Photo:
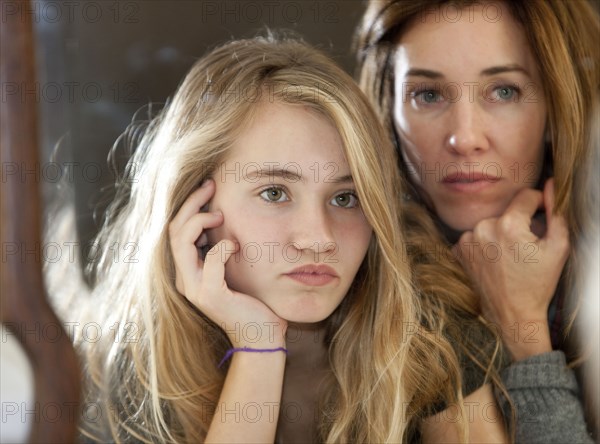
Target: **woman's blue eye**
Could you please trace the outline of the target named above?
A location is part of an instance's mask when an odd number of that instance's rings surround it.
[[[355,208],[358,204],[358,200],[357,196],[353,193],[349,192],[346,192],[341,194],[336,195],[332,201],[332,205],[344,208]]]
[[[412,96],[418,103],[425,104],[434,104],[438,102],[442,101],[443,97],[438,91],[432,90],[424,90],[420,91],[412,92]]]
[[[502,86],[495,89],[495,93],[498,100],[507,101],[516,100],[516,95],[518,95],[518,88],[511,86]]]
[[[261,191],[260,195],[263,199],[269,202],[283,202],[289,200],[284,190],[280,188],[272,187]]]

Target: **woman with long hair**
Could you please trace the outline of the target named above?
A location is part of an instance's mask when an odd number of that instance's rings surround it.
[[[570,367],[577,367],[588,351],[572,326],[577,320],[582,285],[580,270],[586,259],[579,242],[597,229],[586,190],[593,151],[590,139],[591,111],[598,96],[600,64],[597,47],[600,29],[597,11],[585,0],[472,1],[468,0],[370,0],[357,37],[358,72],[362,89],[366,92],[398,150],[402,175],[409,185],[403,200],[406,235],[412,242],[412,258],[426,323],[456,341],[456,361],[467,355],[462,380],[471,380],[471,362],[482,370],[471,389],[494,383],[509,422],[516,412],[516,439],[525,442],[589,442],[576,379]],[[461,313],[498,333],[511,362],[498,361],[487,367],[469,357],[479,346],[458,329],[444,333],[446,324],[459,322]],[[598,431],[597,416],[588,415],[588,424]],[[472,396],[467,386],[459,395]],[[586,406],[595,402],[583,396]]]

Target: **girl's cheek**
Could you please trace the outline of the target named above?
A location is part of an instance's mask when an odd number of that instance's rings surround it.
[[[220,226],[215,228],[207,229],[206,232],[209,243],[213,245],[220,241],[224,239],[228,239],[237,242],[236,236],[234,234],[228,223],[227,213],[223,210],[224,219],[224,223]],[[216,209],[212,211],[217,211]],[[228,218],[231,219],[231,217]]]

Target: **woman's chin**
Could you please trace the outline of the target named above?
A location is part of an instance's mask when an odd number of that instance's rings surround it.
[[[473,230],[478,223],[485,219],[499,217],[503,212],[504,208],[488,207],[481,206],[479,207],[468,207],[461,209],[452,209],[452,211],[445,212],[442,208],[438,211],[438,215],[443,223],[449,228],[457,232],[461,232]]]

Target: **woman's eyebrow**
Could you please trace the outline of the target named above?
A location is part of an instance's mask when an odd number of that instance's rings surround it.
[[[485,69],[480,72],[480,75],[485,76],[491,76],[504,73],[511,72],[520,72],[530,77],[531,77],[530,73],[523,67],[520,65],[515,63],[513,64],[501,65],[488,68]],[[425,77],[432,79],[439,79],[444,78],[444,75],[440,72],[435,71],[427,69],[419,68],[412,68],[407,71],[405,76],[408,77],[412,76]]]
[[[411,68],[406,72],[405,76],[408,77],[414,76],[431,78],[432,79],[440,79],[444,77],[442,73],[435,71],[427,69],[419,68]]]

